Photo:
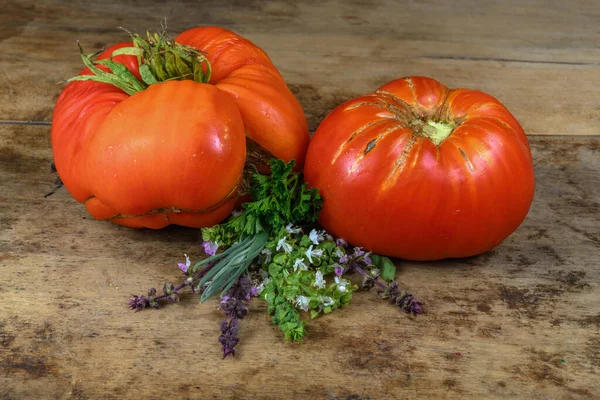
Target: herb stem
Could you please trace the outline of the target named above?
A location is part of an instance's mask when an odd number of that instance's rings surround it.
[[[368,274],[368,273],[358,266],[356,265],[354,265],[354,269],[360,274],[365,277],[372,278],[374,283],[381,289],[383,290],[387,289],[387,286],[380,282],[378,278],[374,278]]]

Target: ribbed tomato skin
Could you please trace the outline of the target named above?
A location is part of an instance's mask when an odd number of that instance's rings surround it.
[[[301,107],[266,54],[251,42],[225,29],[216,27],[202,27],[183,32],[176,40],[205,51],[214,72],[208,84],[185,81],[173,81],[153,85],[131,97],[112,85],[88,81],[72,82],[61,93],[54,111],[51,134],[56,169],[65,186],[77,201],[84,203],[92,216],[132,227],[160,228],[173,224],[197,227],[210,226],[223,220],[233,209],[246,157],[246,136],[271,155],[288,161],[293,159],[302,166],[309,140],[307,122]],[[114,58],[139,78],[137,57],[120,55]],[[107,58],[115,50],[132,44],[120,43],[106,50],[98,59]],[[91,74],[85,68],[80,74]]]
[[[230,94],[235,101],[243,118],[247,137],[259,143],[261,147],[277,157],[285,161],[295,160],[297,166],[302,167],[309,142],[308,125],[303,111],[299,103],[286,84],[281,75],[264,51],[246,39],[228,30],[218,27],[200,27],[188,30],[177,36],[176,41],[205,51],[213,69],[210,83],[214,84],[220,89]]]
[[[424,77],[406,77],[386,84],[373,93],[350,100],[333,110],[319,126],[309,146],[304,172],[309,186],[318,188],[325,200],[319,221],[325,229],[353,244],[381,254],[411,260],[432,260],[473,256],[494,248],[512,233],[526,217],[534,196],[535,183],[531,153],[526,135],[517,121],[498,100],[482,92],[465,89],[449,89],[433,79]],[[419,130],[419,121],[453,122],[456,126],[448,137],[437,146]]]

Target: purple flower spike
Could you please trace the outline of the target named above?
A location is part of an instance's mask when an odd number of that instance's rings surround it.
[[[238,332],[239,334],[239,320],[243,319],[248,314],[249,310],[246,303],[250,298],[253,289],[251,280],[247,275],[243,275],[236,282],[221,299],[220,304],[220,308],[224,311],[227,316],[226,320],[222,321],[221,328],[222,333],[219,337],[219,341],[222,345],[223,358],[235,355],[235,347],[239,341]]]
[[[338,265],[336,265],[334,269],[334,271],[337,276],[341,276],[343,274],[344,270],[344,268],[342,266]]]
[[[343,239],[342,238],[338,238],[337,240],[336,238],[336,245],[342,247],[343,247],[347,246],[347,242]]]
[[[222,321],[221,326],[221,334],[218,339],[222,346],[223,359],[229,356],[234,356],[235,352],[234,348],[239,341],[238,335],[239,331],[238,325],[239,323],[237,319],[229,321]]]
[[[349,258],[347,254],[342,255],[339,259],[339,262],[343,264],[347,263],[349,260]]]
[[[206,254],[206,255],[211,256],[215,255],[217,251],[219,246],[218,243],[209,241],[204,241],[202,245]]]

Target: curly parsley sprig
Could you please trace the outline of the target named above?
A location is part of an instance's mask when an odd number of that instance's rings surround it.
[[[222,246],[229,246],[244,237],[255,235],[261,232],[277,232],[288,224],[313,223],[317,220],[322,206],[322,198],[319,194],[317,189],[309,189],[306,183],[302,183],[301,175],[293,171],[295,164],[293,160],[288,163],[276,159],[270,161],[271,175],[264,175],[256,173],[252,177],[251,193],[254,200],[243,204],[243,211],[222,224],[202,229],[203,241],[217,243]]]

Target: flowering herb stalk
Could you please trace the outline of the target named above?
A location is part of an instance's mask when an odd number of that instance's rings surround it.
[[[191,287],[194,293],[196,290],[201,291],[199,282],[215,265],[215,263],[207,263],[206,267],[194,274],[191,273],[195,270],[189,268],[191,264],[189,258],[186,254],[186,264],[178,263],[179,267],[186,277],[182,283],[176,287],[171,283],[165,283],[163,286],[163,294],[157,296],[157,292],[155,288],[148,289],[147,296],[131,295],[129,302],[129,307],[137,312],[146,308],[160,309],[160,302],[167,301],[173,303],[179,303],[179,291],[187,286]]]
[[[221,334],[218,339],[222,346],[223,358],[235,355],[234,348],[239,341],[238,335],[239,331],[239,320],[244,318],[249,312],[247,304],[251,297],[252,293],[252,283],[248,275],[242,275],[220,300],[220,309],[225,312],[227,319],[221,322]]]

